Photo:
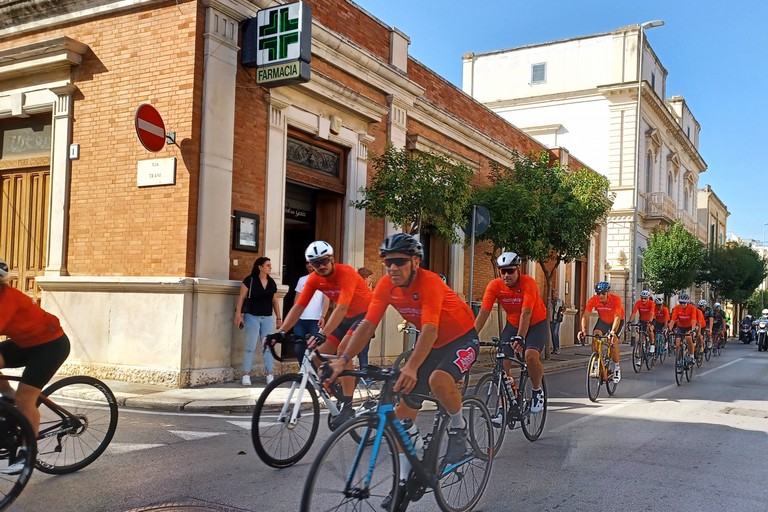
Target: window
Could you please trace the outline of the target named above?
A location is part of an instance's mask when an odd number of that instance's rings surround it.
[[[673,197],[674,180],[672,172],[668,172],[667,189],[667,194],[671,197]]]
[[[653,71],[651,74],[651,86],[654,91],[655,89],[655,74]]]
[[[536,64],[532,64],[531,69],[531,84],[540,84],[546,82],[546,63],[538,63]]]
[[[645,190],[646,194],[650,194],[652,192],[653,174],[653,154],[650,150],[647,152],[646,163],[646,177]]]

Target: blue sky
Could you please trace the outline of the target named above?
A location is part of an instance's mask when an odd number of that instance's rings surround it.
[[[768,19],[768,2],[761,0],[700,1],[672,0],[486,0],[465,3],[433,0],[352,0],[385,24],[398,28],[411,39],[410,55],[460,88],[462,67],[461,56],[468,52],[483,52],[610,31],[623,26],[661,19],[666,25],[646,31],[648,41],[667,70],[667,95],[682,95],[701,126],[699,151],[709,168],[700,177],[699,188],[709,184],[728,209],[727,232],[762,241],[768,233],[768,198],[760,185],[766,182],[766,172],[762,150],[768,148],[765,138],[766,100],[768,81],[764,20]]]

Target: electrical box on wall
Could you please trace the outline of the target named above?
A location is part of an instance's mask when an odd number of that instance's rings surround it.
[[[75,160],[79,159],[80,151],[79,144],[70,144],[69,149],[69,159],[71,160]]]

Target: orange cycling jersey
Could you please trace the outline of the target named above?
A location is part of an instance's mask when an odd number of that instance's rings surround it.
[[[355,317],[366,312],[372,296],[371,292],[365,281],[353,267],[344,264],[334,263],[334,272],[325,278],[315,272],[311,273],[307,279],[296,303],[304,307],[308,305],[317,289],[338,305],[349,305],[346,318]]]
[[[411,282],[406,288],[395,287],[389,275],[382,277],[377,284],[373,293],[373,298],[365,318],[376,326],[383,317],[388,305],[392,305],[405,320],[415,325],[419,330],[426,324],[434,324],[439,332],[432,348],[442,347],[462,336],[474,328],[474,315],[468,305],[450,288],[442,280],[439,275],[427,270],[419,268]]]
[[[530,308],[532,312],[530,326],[547,319],[546,307],[539,294],[537,285],[534,279],[528,275],[520,274],[517,285],[511,288],[505,284],[501,278],[494,279],[486,286],[481,308],[490,312],[496,299],[500,301],[502,307],[507,314],[507,319],[515,328],[519,328],[521,313],[522,308]]]
[[[57,317],[43,310],[28,296],[15,288],[3,284],[0,288],[0,334],[7,336],[12,342],[21,347],[32,347],[52,341],[60,337],[64,334]]]
[[[704,314],[702,310],[697,308],[697,320],[698,324],[702,329],[707,327],[708,323],[705,319]]]
[[[589,313],[593,310],[597,310],[598,315],[601,321],[612,325],[615,315],[619,314],[620,319],[624,319],[624,311],[620,297],[612,293],[608,293],[605,303],[603,303],[598,295],[591,297],[587,303],[585,309],[585,313]]]
[[[696,312],[697,308],[689,304],[684,307],[679,304],[673,307],[671,321],[681,328],[691,328],[697,320],[698,316]]]
[[[662,306],[656,310],[655,314],[655,318],[656,322],[665,324],[670,321],[670,316],[668,308],[666,306]]]
[[[635,314],[639,312],[639,317],[640,321],[647,322],[651,321],[655,314],[656,310],[655,303],[651,300],[647,299],[644,301],[641,299],[636,302],[631,316],[634,317]]]

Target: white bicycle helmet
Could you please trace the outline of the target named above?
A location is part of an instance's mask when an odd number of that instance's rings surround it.
[[[0,259],[0,278],[4,278],[7,277],[9,272],[9,268],[7,264],[4,260]]]
[[[649,298],[650,296],[650,292],[647,290],[643,290],[640,295],[641,298]]]
[[[499,268],[503,268],[513,266],[521,266],[522,260],[516,253],[512,252],[503,252],[497,259],[497,264]]]
[[[664,300],[660,297],[658,297],[654,299],[655,304],[658,305],[662,305],[663,301]]]
[[[681,294],[678,299],[678,302],[681,304],[687,304],[690,302],[690,298],[689,295],[685,294]]]
[[[706,307],[707,305],[707,301],[704,299],[702,299],[698,301],[698,306],[701,307]]]
[[[768,308],[762,310],[762,316],[767,317],[768,315]]]
[[[323,241],[314,241],[309,245],[305,251],[305,256],[307,263],[324,257],[333,255],[333,249],[331,245],[327,242]]]
[[[714,304],[714,308],[719,310],[722,307],[720,303],[719,302],[715,302]]]

